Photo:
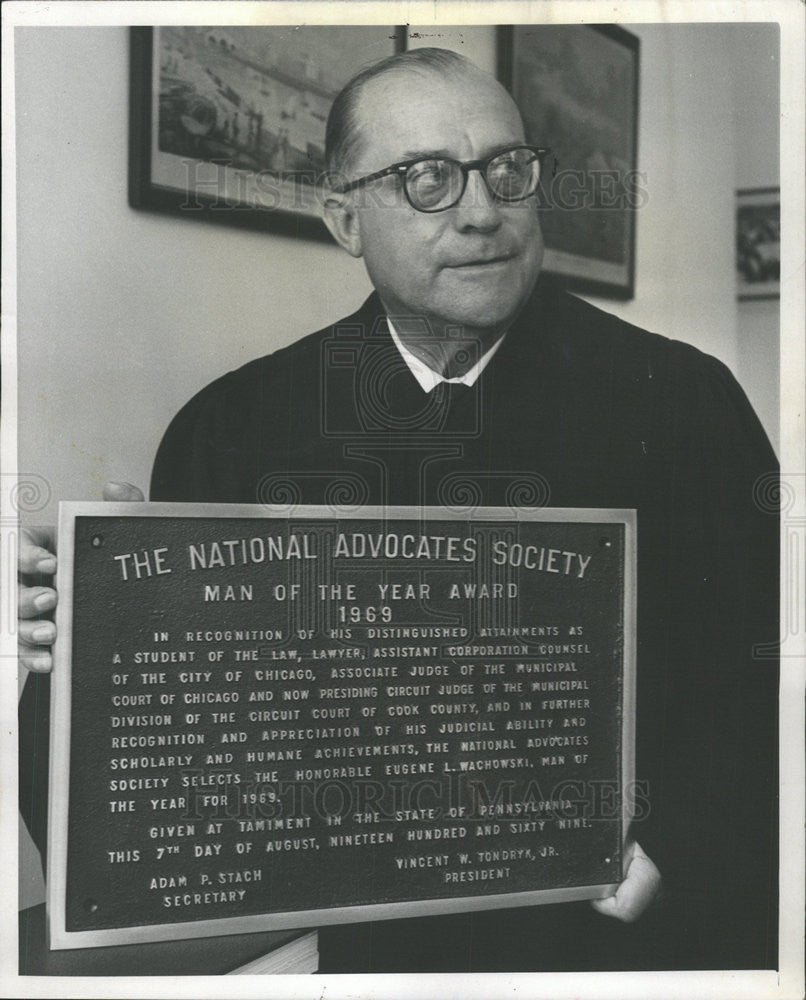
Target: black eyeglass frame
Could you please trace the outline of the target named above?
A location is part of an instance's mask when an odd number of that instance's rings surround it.
[[[345,194],[366,184],[390,175],[398,175],[401,179],[404,192],[409,203],[414,210],[428,214],[432,214],[450,209],[460,202],[466,190],[470,171],[477,170],[481,173],[488,191],[493,199],[507,203],[513,203],[525,200],[536,193],[542,173],[544,160],[551,152],[551,148],[524,144],[517,144],[500,150],[485,158],[468,161],[459,161],[449,157],[439,156],[424,156],[393,164],[379,171],[366,175],[338,188],[339,193]],[[415,204],[410,197],[406,180],[406,174],[411,167],[430,160],[454,164],[460,169],[463,179],[462,187],[455,201],[438,208],[424,209]],[[491,162],[504,155],[521,149],[533,152],[540,165],[540,173],[535,189],[528,194],[513,198],[503,198],[492,189],[485,173]]]

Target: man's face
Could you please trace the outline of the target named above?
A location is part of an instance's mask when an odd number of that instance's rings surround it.
[[[463,198],[453,207],[437,213],[421,213],[407,203],[400,180],[390,176],[355,192],[360,246],[369,275],[390,314],[426,316],[437,330],[449,324],[484,330],[503,328],[515,317],[532,290],[542,262],[543,245],[533,197],[511,204],[493,200],[479,171],[471,171]],[[449,77],[401,71],[376,78],[366,85],[359,102],[358,152],[348,174],[353,179],[395,163],[433,154],[464,161],[485,158],[504,147],[525,142],[518,108],[501,86],[481,72]]]

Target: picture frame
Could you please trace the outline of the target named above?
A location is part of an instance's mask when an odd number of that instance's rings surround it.
[[[736,243],[737,301],[780,299],[780,187],[763,187],[748,189],[739,189],[736,193]]]
[[[329,241],[330,237],[320,213],[326,119],[334,98],[343,85],[364,66],[405,49],[406,28],[397,26],[163,26],[130,28],[129,164],[128,193],[130,206],[254,229]]]
[[[551,147],[554,163],[541,180],[538,203],[545,244],[544,270],[560,278],[570,290],[624,300],[635,297],[636,209],[643,203],[644,191],[637,167],[640,48],[638,36],[615,25],[512,25],[498,28],[498,75],[519,106],[524,121],[527,142]]]

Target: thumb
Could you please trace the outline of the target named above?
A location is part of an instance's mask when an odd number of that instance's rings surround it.
[[[645,853],[637,842],[632,842],[626,847],[625,856],[628,862],[626,876],[613,896],[603,899],[590,901],[593,908],[603,915],[615,918],[626,923],[631,923],[639,918],[647,908],[660,894],[662,882],[660,872],[652,861]]]
[[[109,482],[104,485],[103,492],[103,498],[105,501],[124,502],[137,502],[144,501],[144,496],[141,490],[132,484],[124,483]]]

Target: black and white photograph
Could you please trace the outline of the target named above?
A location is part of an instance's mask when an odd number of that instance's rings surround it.
[[[595,3],[321,5],[301,2],[3,5],[3,246],[2,573],[4,929],[3,995],[361,997],[794,997],[803,995],[804,521],[803,20],[798,3],[743,0],[716,13],[675,1],[614,8]]]

